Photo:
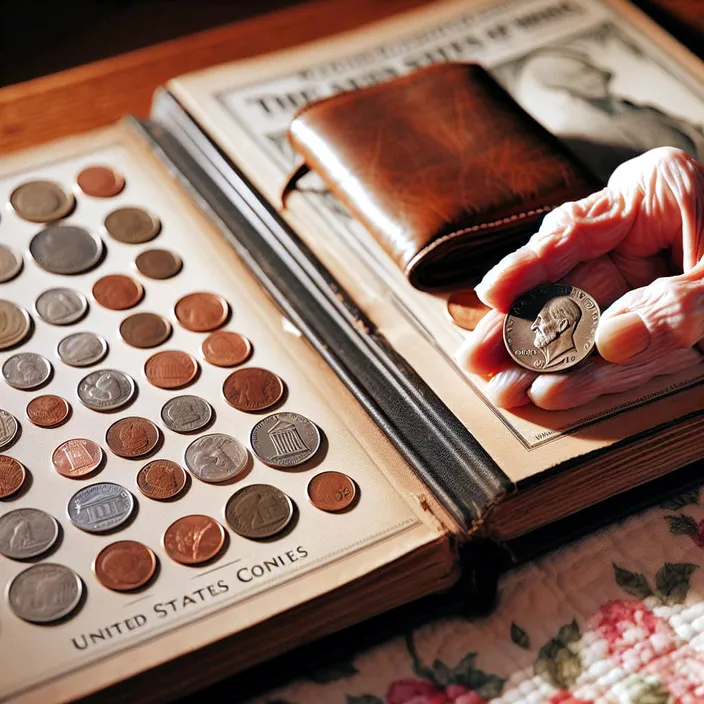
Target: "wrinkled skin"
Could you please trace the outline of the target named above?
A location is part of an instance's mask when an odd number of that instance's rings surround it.
[[[504,409],[531,403],[551,411],[583,405],[604,394],[633,390],[656,376],[674,373],[702,363],[704,348],[704,167],[678,148],[662,147],[648,152],[619,166],[610,178],[607,187],[578,202],[568,202],[547,215],[537,233],[523,246],[490,270],[476,290],[481,300],[492,308],[459,350],[457,359],[466,370],[490,378],[487,391],[495,404]],[[590,292],[603,310],[596,337],[598,353],[570,371],[538,375],[511,362],[502,339],[503,320],[513,301],[531,288],[560,280]]]

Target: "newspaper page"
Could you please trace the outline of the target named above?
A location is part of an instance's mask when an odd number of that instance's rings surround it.
[[[650,148],[663,145],[679,146],[700,160],[704,159],[704,76],[703,65],[626,3],[601,0],[512,0],[490,4],[458,0],[439,3],[359,31],[300,49],[253,61],[225,66],[178,80],[169,87],[273,203],[296,160],[285,134],[293,112],[310,101],[379,83],[435,62],[456,61],[481,63],[531,115],[566,143],[573,153],[605,181],[619,163]],[[547,466],[704,407],[704,364],[672,376],[662,376],[632,392],[608,395],[576,410],[548,412],[529,406],[511,411],[498,410],[485,398],[485,380],[464,374],[452,361],[464,333],[452,325],[446,311],[446,296],[415,291],[380,246],[313,174],[302,181],[287,216],[313,251],[351,293],[355,300],[496,458],[516,448],[510,441],[507,450],[497,447],[498,425],[485,419],[487,411],[530,457],[531,467]],[[422,345],[431,345],[436,355],[420,355]],[[527,473],[517,469],[508,475],[520,477]],[[444,377],[437,370],[440,356]]]

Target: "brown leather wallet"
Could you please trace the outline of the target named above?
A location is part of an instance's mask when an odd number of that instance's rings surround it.
[[[477,64],[438,64],[373,87],[341,94],[307,105],[294,116],[287,133],[293,148],[302,155],[305,164],[292,175],[284,189],[284,198],[309,167],[320,174],[328,186],[384,247],[415,287],[428,290],[444,288],[479,277],[504,254],[526,241],[546,212],[565,201],[582,197],[601,187],[597,180],[573,159],[560,142],[521,109],[493,78]]]

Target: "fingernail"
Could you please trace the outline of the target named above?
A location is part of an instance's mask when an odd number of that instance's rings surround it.
[[[602,357],[608,361],[616,363],[625,363],[634,356],[644,351],[650,344],[650,333],[640,315],[634,312],[628,312],[609,318],[602,319],[597,330],[596,341],[598,350]]]

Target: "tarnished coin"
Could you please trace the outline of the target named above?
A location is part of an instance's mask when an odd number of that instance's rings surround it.
[[[61,361],[70,366],[77,367],[86,367],[96,364],[104,359],[108,351],[108,345],[105,339],[91,332],[80,332],[69,335],[61,340],[57,348],[57,352]]]
[[[123,176],[112,168],[105,166],[94,166],[83,169],[78,175],[76,181],[80,189],[87,195],[100,198],[107,198],[114,197],[122,191],[125,185],[125,180]]]
[[[150,249],[142,252],[135,258],[135,264],[138,270],[142,275],[153,279],[162,280],[170,278],[179,273],[182,267],[182,261],[180,257],[171,251],[162,249]]]
[[[100,411],[112,411],[124,407],[132,401],[136,392],[136,385],[133,379],[125,373],[116,370],[102,369],[89,374],[80,381],[77,390],[79,398],[84,405],[93,410]]]
[[[157,558],[152,550],[140,542],[129,540],[124,540],[112,543],[101,550],[96,557],[93,566],[94,573],[101,584],[107,588],[116,591],[130,591],[138,589],[148,583],[155,574],[157,565]]]
[[[598,304],[590,295],[578,288],[564,284],[552,284],[538,287],[525,294],[515,301],[505,319],[503,331],[505,345],[512,359],[522,367],[538,372],[558,372],[575,366],[591,353],[595,345],[595,335],[600,316]]]
[[[231,480],[246,470],[249,459],[248,450],[234,438],[226,434],[216,433],[200,437],[193,441],[186,449],[185,456],[186,465],[193,475],[204,482],[213,483],[219,483]]]
[[[308,482],[307,491],[309,499],[314,506],[322,511],[335,512],[345,510],[354,502],[356,495],[356,486],[353,480],[344,473],[333,471],[326,471],[315,476]]]
[[[207,515],[186,515],[170,525],[165,532],[163,539],[164,548],[169,557],[179,563],[187,565],[198,565],[213,559],[219,554],[224,545],[226,537],[225,530],[219,522]]]
[[[119,329],[120,335],[126,343],[134,347],[142,349],[152,348],[160,345],[168,339],[172,330],[171,325],[164,317],[148,312],[140,312],[127,317],[122,322]]]
[[[138,304],[143,298],[144,290],[141,284],[128,276],[120,274],[112,274],[103,277],[96,282],[92,289],[93,296],[100,305],[111,310],[123,310],[131,308]]]
[[[16,418],[10,413],[4,409],[0,409],[0,450],[1,450],[10,445],[14,440],[16,438],[19,431],[19,424]]]
[[[0,500],[11,496],[18,492],[24,483],[26,476],[26,471],[23,465],[17,460],[11,457],[4,455],[0,455]]]
[[[108,428],[106,435],[106,442],[113,453],[121,457],[131,459],[143,457],[153,451],[159,443],[160,437],[160,432],[157,426],[146,418],[138,417],[127,417],[117,421]]]
[[[84,588],[80,577],[72,570],[64,565],[53,563],[42,563],[34,565],[19,573],[10,583],[7,594],[10,607],[17,617],[32,623],[43,624],[55,622],[67,617],[75,612],[81,601]]]
[[[60,185],[50,181],[39,180],[28,182],[17,187],[10,196],[10,203],[20,217],[31,222],[43,223],[58,220],[67,216],[73,209],[75,205],[75,199],[73,195],[64,191]]]
[[[272,372],[263,368],[247,367],[234,372],[227,377],[223,384],[223,393],[227,402],[236,409],[246,412],[258,412],[276,405],[282,398],[285,388],[283,382],[280,377]]]
[[[97,470],[102,465],[104,458],[104,453],[101,447],[92,440],[84,438],[74,438],[61,443],[52,454],[52,464],[56,472],[68,478],[78,478],[86,476]]]
[[[207,426],[213,418],[213,410],[209,403],[200,397],[192,395],[183,395],[171,399],[164,404],[161,411],[161,418],[167,428],[178,433],[190,433],[195,432]]]
[[[250,435],[250,443],[257,457],[267,464],[276,467],[285,468],[299,465],[311,458],[319,449],[321,442],[320,432],[316,425],[302,415],[288,412],[279,412],[266,417],[257,423],[253,428]]]
[[[104,249],[102,240],[81,227],[73,226],[55,225],[42,230],[31,239],[29,247],[30,252],[37,263],[46,270],[52,273],[66,275],[77,275],[88,271],[95,267],[101,260]]]
[[[26,411],[27,416],[34,425],[44,428],[51,428],[59,426],[69,418],[71,411],[71,405],[63,398],[56,395],[41,395],[33,399],[27,404]]]
[[[113,211],[106,217],[104,224],[106,231],[117,241],[128,244],[140,244],[151,240],[159,234],[161,223],[156,217],[141,207],[124,207]]]
[[[31,329],[31,319],[27,311],[11,302],[4,300],[0,300],[0,350],[8,349],[22,342],[28,335]]]
[[[23,260],[20,254],[5,245],[0,244],[0,283],[4,283],[10,281],[18,275],[22,269],[23,265]]]
[[[225,508],[226,519],[233,531],[244,537],[252,539],[262,539],[271,537],[279,533],[290,523],[294,512],[292,500],[284,493],[275,487],[267,484],[255,484],[243,488],[236,492],[228,501]]]
[[[74,323],[83,318],[88,310],[88,302],[85,296],[76,290],[65,288],[53,288],[42,293],[35,302],[35,307],[40,317],[46,322],[53,325],[68,325]]]
[[[34,508],[20,508],[9,512],[0,517],[0,553],[6,557],[17,560],[30,559],[42,555],[54,545],[59,535],[59,526],[56,520],[49,514],[44,511]]]
[[[42,385],[49,379],[52,373],[52,364],[44,357],[36,353],[24,352],[9,357],[2,366],[2,375],[6,382],[14,388],[22,390],[30,390]]]
[[[490,309],[490,308],[481,302],[473,289],[469,289],[452,293],[449,297],[447,304],[447,310],[450,317],[454,324],[463,329],[470,331],[474,330],[478,323]]]
[[[197,361],[190,355],[184,352],[175,350],[169,350],[154,354],[146,361],[144,369],[146,378],[156,387],[164,389],[176,389],[189,385],[197,376],[199,369]]]
[[[221,367],[232,367],[241,364],[248,359],[251,354],[252,348],[250,341],[239,333],[227,331],[214,331],[202,343],[202,354],[208,363]]]
[[[187,475],[181,466],[170,460],[158,459],[150,462],[141,469],[137,476],[137,485],[141,492],[149,498],[157,500],[168,500],[178,495],[185,487],[187,480]]]
[[[133,513],[135,506],[135,500],[132,494],[126,489],[118,484],[107,482],[103,482],[86,486],[75,493],[68,502],[68,514],[71,521],[79,528],[92,533],[99,533],[115,529],[127,522]]]
[[[186,295],[177,301],[174,311],[177,319],[182,326],[188,330],[195,332],[209,332],[223,325],[229,316],[229,305],[225,299],[215,294],[206,292],[199,292]]]

